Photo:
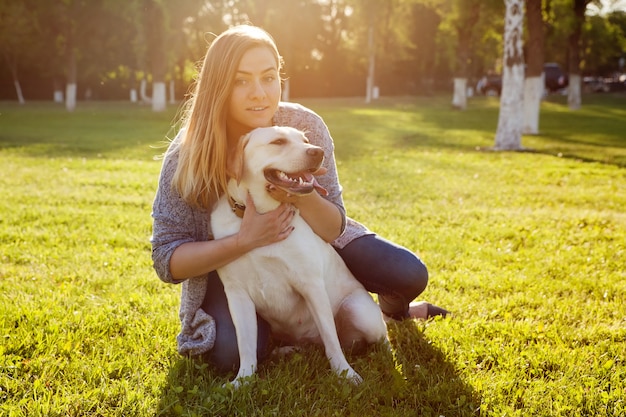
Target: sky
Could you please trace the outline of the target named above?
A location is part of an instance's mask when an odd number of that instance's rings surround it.
[[[626,0],[602,0],[603,6],[603,10],[602,8],[601,12],[607,12],[611,10],[621,10],[626,11]],[[612,8],[611,4],[613,4]]]

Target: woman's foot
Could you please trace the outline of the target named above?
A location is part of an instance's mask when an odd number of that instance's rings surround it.
[[[437,316],[446,317],[449,313],[448,311],[442,308],[432,304],[424,301],[418,302],[413,302],[409,304],[409,309],[408,313],[410,318],[426,320]]]

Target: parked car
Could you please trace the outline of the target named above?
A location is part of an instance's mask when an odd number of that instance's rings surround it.
[[[597,77],[587,76],[583,78],[583,91],[587,93],[610,92],[610,84],[611,80],[606,80],[601,77]]]
[[[550,92],[556,92],[563,89],[567,87],[569,83],[568,75],[562,71],[559,65],[555,63],[545,63],[543,69],[544,69],[545,85],[546,90]]]
[[[479,80],[476,86],[476,92],[479,94],[494,96],[493,95],[499,96],[501,92],[502,86],[502,79],[500,75],[496,74],[490,73]]]
[[[558,64],[554,63],[546,63],[544,66],[544,77],[545,87],[548,92],[556,92],[567,87],[569,82],[567,74],[563,72]],[[500,95],[502,87],[502,75],[490,73],[479,80],[476,86],[477,93],[487,95]]]

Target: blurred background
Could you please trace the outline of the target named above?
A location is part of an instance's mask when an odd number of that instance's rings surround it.
[[[286,92],[290,98],[352,96],[364,95],[369,76],[377,95],[427,95],[452,90],[452,80],[462,67],[470,85],[475,85],[487,74],[500,74],[505,1],[499,0],[0,0],[0,100],[54,100],[62,102],[68,83],[75,86],[77,100],[116,100],[149,101],[154,83],[165,84],[170,103],[182,100],[193,81],[197,67],[214,35],[237,23],[250,23],[263,27],[273,35],[285,60]],[[586,9],[580,45],[580,69],[587,85],[598,91],[624,90],[626,51],[626,0],[543,0],[544,61],[558,65],[567,74],[569,52],[568,41],[575,25],[575,3],[583,2]]]

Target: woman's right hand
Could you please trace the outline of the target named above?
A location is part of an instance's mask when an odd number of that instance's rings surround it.
[[[276,209],[266,213],[259,214],[249,193],[246,200],[246,209],[244,213],[240,229],[237,235],[237,245],[247,251],[263,246],[284,240],[289,236],[294,229],[292,222],[296,210],[294,206],[287,203],[283,203]]]

